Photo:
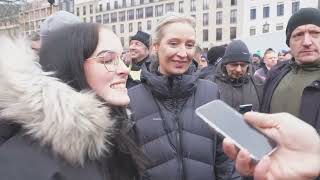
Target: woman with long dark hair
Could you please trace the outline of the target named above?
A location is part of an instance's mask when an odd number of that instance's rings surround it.
[[[52,32],[46,41],[41,45],[39,62],[42,68],[33,60],[34,56],[30,49],[18,42],[14,42],[6,38],[1,37],[0,74],[0,123],[14,125],[14,129],[3,139],[0,145],[0,180],[86,180],[90,179],[99,180],[107,180],[120,179],[127,180],[134,179],[143,167],[144,161],[140,152],[128,135],[130,123],[125,106],[130,102],[127,92],[126,83],[129,70],[120,58],[122,47],[119,39],[110,29],[98,24],[81,23],[67,26]]]

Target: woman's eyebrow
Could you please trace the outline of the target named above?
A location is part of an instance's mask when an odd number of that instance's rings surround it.
[[[106,52],[112,52],[109,50],[104,50],[100,51],[98,54],[97,52],[97,56],[98,56]]]

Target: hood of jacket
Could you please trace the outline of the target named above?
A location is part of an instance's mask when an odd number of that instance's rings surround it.
[[[110,108],[101,102],[93,92],[78,92],[59,80],[51,76],[54,73],[43,72],[40,66],[35,60],[35,56],[27,42],[23,40],[14,41],[4,37],[0,37],[0,105],[0,121],[6,121],[9,123],[19,124],[26,133],[42,145],[50,148],[54,154],[58,155],[72,164],[78,164],[82,165],[86,159],[94,160],[102,156],[110,150],[111,140],[114,133],[114,122],[110,116]]]
[[[153,59],[148,61],[142,66],[141,81],[145,83],[156,97],[163,99],[180,98],[189,97],[194,91],[196,87],[196,82],[199,77],[195,74],[196,68],[192,64],[185,73],[181,75],[169,76],[165,76],[161,74],[158,70],[159,64],[157,59]]]

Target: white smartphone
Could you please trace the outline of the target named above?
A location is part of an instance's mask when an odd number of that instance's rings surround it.
[[[246,148],[251,154],[251,158],[258,161],[264,156],[270,154],[275,150],[276,144],[273,140],[269,138],[252,126],[247,123],[244,119],[242,114],[241,114],[225,103],[220,100],[215,100],[201,106],[196,109],[196,114],[214,129],[218,133],[224,137],[227,137],[233,140],[236,146],[240,149]]]

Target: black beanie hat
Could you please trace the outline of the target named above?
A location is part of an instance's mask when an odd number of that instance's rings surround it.
[[[286,29],[286,43],[289,47],[289,43],[291,36],[292,32],[299,26],[309,24],[313,24],[317,26],[320,26],[320,10],[315,8],[303,8],[291,16],[288,22]]]
[[[207,53],[207,57],[209,64],[214,65],[217,61],[218,59],[223,57],[226,49],[225,46],[221,45],[222,46],[217,46],[210,48],[210,49]]]
[[[150,44],[149,43],[150,39],[150,35],[148,33],[141,31],[137,31],[137,33],[133,36],[131,37],[130,41],[132,40],[136,40],[141,42],[149,49]]]
[[[222,64],[228,64],[234,62],[243,62],[250,63],[250,54],[248,48],[244,42],[240,40],[233,40],[227,47],[225,53],[223,57]]]

